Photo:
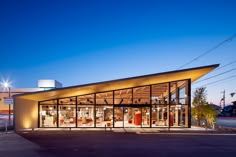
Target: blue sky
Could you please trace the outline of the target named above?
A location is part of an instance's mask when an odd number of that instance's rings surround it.
[[[11,79],[14,87],[20,88],[27,87],[37,87],[37,80],[42,79],[55,79],[63,83],[64,86],[68,86],[148,74],[179,69],[181,65],[198,56],[233,34],[236,33],[236,23],[235,19],[236,15],[236,1],[232,0],[199,0],[195,1],[183,0],[174,1],[162,0],[145,1],[135,0],[85,0],[66,1],[58,0],[33,0],[24,1],[0,0],[0,52],[1,56],[0,77]],[[220,63],[222,66],[236,60],[235,52],[236,48],[236,39],[230,41],[203,57],[183,68],[187,68],[212,64]],[[207,86],[208,96],[208,101],[218,104],[222,96],[221,91],[226,90],[226,100],[228,103],[236,99],[229,96],[229,92],[236,92],[236,79],[232,78],[219,83]],[[193,85],[193,89],[199,86],[235,75],[235,70],[221,76]],[[235,68],[236,63],[209,74],[204,78]]]

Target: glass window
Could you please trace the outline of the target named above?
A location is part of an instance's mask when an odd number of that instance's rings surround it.
[[[162,84],[152,85],[152,94],[151,101],[152,99],[152,104],[168,104],[168,83],[164,83]]]
[[[76,97],[71,97],[67,98],[59,99],[59,104],[65,104],[63,105],[70,104],[76,104]]]
[[[110,104],[113,104],[113,93],[111,90],[111,92],[97,93],[96,96],[96,104],[108,104],[106,105]]]
[[[132,104],[132,89],[124,89],[122,90],[114,91],[114,97],[115,95],[114,102],[116,104]]]
[[[76,125],[76,106],[74,105],[59,105],[59,127],[75,127]]]
[[[124,110],[124,127],[141,127],[142,125],[142,113],[141,108],[125,107]]]
[[[81,105],[84,104],[94,104],[95,103],[94,98],[94,94],[90,94],[88,95],[78,96],[77,99],[77,104]]]
[[[170,87],[171,93],[170,91],[171,95],[170,94],[171,98],[171,104],[178,104],[179,103],[179,99],[177,98],[179,98],[178,94],[179,94],[177,83],[178,82],[171,82]]]
[[[123,111],[123,107],[114,107],[114,127],[123,127],[123,122],[124,118]]]
[[[188,104],[189,98],[189,91],[188,86],[189,80],[185,80],[181,81],[175,81],[167,83],[162,83],[158,84],[119,90],[86,95],[69,97],[43,101],[39,103],[39,109],[40,115],[39,119],[40,127],[113,127],[169,127],[188,127],[188,112],[189,108]]]
[[[182,104],[187,104],[188,102],[188,96],[187,91],[188,91],[187,87],[188,89],[187,83],[188,85],[188,81],[186,80],[183,81],[171,82],[171,104],[177,104],[175,105]]]
[[[77,108],[78,121],[77,126],[80,127],[94,127],[94,105],[79,105]]]
[[[144,87],[133,88],[133,104],[150,104],[150,86],[142,86]]]
[[[113,126],[113,106],[109,105],[97,105],[96,108],[96,127],[109,127]]]
[[[57,106],[55,105],[40,105],[40,127],[57,127]]]
[[[188,80],[184,80],[186,81],[180,81],[178,82],[179,90],[179,103],[182,104],[188,104]]]
[[[188,125],[188,106],[186,105],[171,105],[170,110],[170,127],[187,127]]]
[[[142,110],[142,127],[150,127],[150,107],[143,107]]]
[[[185,99],[185,88],[183,88],[179,90],[179,104],[186,104]]]
[[[168,127],[169,117],[168,119],[169,115],[169,106],[163,105],[155,105],[154,107],[153,105],[152,112],[152,127]]]

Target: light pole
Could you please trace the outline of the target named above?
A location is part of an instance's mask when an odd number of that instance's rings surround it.
[[[8,89],[8,97],[10,100],[10,84],[8,82],[4,82],[3,86]],[[8,115],[9,115],[8,120],[9,126],[11,123],[11,105],[9,102],[9,106]]]

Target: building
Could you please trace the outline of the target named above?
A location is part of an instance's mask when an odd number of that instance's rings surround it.
[[[8,89],[0,88],[0,114],[8,114],[9,112],[9,103],[10,105],[10,113],[13,113],[13,105],[12,107],[13,103],[12,98],[14,95],[20,94],[24,94],[26,93],[40,91],[44,89],[38,88],[14,88],[10,89],[10,99],[9,97],[9,93]]]
[[[163,127],[191,127],[191,83],[208,73],[220,65],[219,64],[194,68],[167,72],[141,76],[102,82],[81,85],[68,87],[63,88],[18,95],[14,97],[15,117],[15,130],[20,131],[25,129],[40,128],[78,128],[111,127],[119,128],[128,127],[150,127],[154,128]]]
[[[62,88],[63,87],[61,83],[56,80],[38,80],[38,88],[43,88],[45,90],[49,90],[57,88]]]
[[[233,101],[232,104],[234,105],[230,105],[226,106],[223,108],[221,113],[220,116],[224,116],[229,117],[236,116],[236,101]]]
[[[55,80],[39,80],[38,83],[38,88],[10,88],[10,92],[9,89],[0,88],[0,114],[8,114],[9,112],[9,103],[10,105],[10,113],[13,113],[13,109],[12,104],[13,106],[13,101],[12,97],[15,95],[20,94],[24,94],[38,91],[42,91],[57,88],[61,88],[62,86],[63,85],[59,82]],[[10,98],[9,96],[10,93]]]

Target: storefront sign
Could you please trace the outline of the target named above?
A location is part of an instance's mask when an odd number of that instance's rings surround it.
[[[4,99],[4,104],[8,104],[6,105],[10,104],[13,104],[13,98],[7,98],[9,97],[5,98]]]

